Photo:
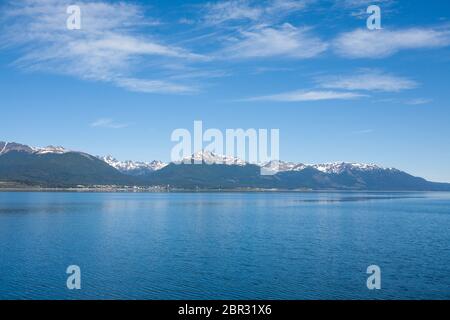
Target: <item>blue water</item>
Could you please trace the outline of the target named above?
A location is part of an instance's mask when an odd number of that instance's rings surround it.
[[[0,193],[0,299],[377,299],[450,299],[450,194],[442,193],[235,193],[153,194],[111,193]],[[66,267],[77,264],[81,269],[81,290],[69,291],[66,286]],[[367,267],[374,264],[381,267],[382,290],[367,290]]]

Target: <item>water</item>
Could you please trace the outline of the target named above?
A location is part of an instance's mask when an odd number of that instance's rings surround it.
[[[0,193],[0,299],[450,299],[450,194],[442,193],[223,193],[167,194],[97,193]],[[70,265],[81,266],[82,290],[70,291],[66,288],[66,268]],[[380,266],[382,273],[382,289],[374,292],[367,289],[367,267],[374,264]]]

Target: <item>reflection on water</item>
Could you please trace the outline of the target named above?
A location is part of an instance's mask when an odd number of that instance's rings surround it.
[[[450,195],[446,193],[204,193],[160,194],[92,193],[18,193],[0,193],[0,298],[67,299],[77,298],[134,299],[396,299],[414,298],[443,299],[450,297]],[[82,272],[82,290],[74,292],[66,289],[66,267],[73,264],[80,265]],[[369,291],[366,287],[366,268],[373,264],[380,265],[383,275],[381,291]]]
[[[413,195],[395,195],[391,196],[385,195],[379,195],[377,196],[371,195],[369,196],[344,196],[336,198],[325,197],[321,198],[311,199],[301,199],[296,201],[299,202],[322,204],[334,203],[345,202],[355,202],[359,201],[363,202],[365,201],[388,200],[413,199],[425,198],[425,196]]]

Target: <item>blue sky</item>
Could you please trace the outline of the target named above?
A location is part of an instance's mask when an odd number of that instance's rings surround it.
[[[3,1],[0,10],[0,140],[13,141],[39,146],[59,145],[97,155],[110,154],[121,160],[169,160],[173,143],[170,139],[172,131],[178,128],[192,129],[194,120],[202,120],[205,128],[245,128],[280,129],[280,158],[289,161],[312,163],[341,161],[374,163],[403,170],[432,180],[450,182],[450,102],[450,2],[437,0],[422,1],[311,0],[153,1],[84,1],[27,0],[23,1]],[[382,30],[369,31],[366,27],[366,7],[377,3],[382,9]],[[81,30],[66,30],[67,6],[75,4],[81,7]]]

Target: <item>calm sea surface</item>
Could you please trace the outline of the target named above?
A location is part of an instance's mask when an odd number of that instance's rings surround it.
[[[20,193],[0,193],[0,299],[276,299],[450,299],[450,193],[203,193],[169,194],[95,193]],[[381,266],[382,290],[368,291],[366,269],[371,265]],[[66,286],[68,265],[78,265],[81,269],[81,290],[69,291]]]

